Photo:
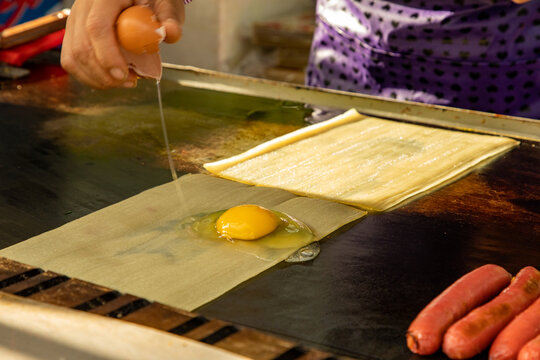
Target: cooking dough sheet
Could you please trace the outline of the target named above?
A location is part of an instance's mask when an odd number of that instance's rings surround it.
[[[365,216],[365,212],[349,206],[323,200],[299,197],[280,189],[251,186],[207,175],[185,175],[176,181],[153,188],[128,199],[78,219],[63,226],[0,251],[1,256],[84,280],[190,311],[210,301],[244,281],[280,262],[296,251],[297,247],[273,249],[257,246],[256,242],[245,247],[240,247],[225,240],[221,241],[202,239],[189,232],[188,228],[181,226],[182,221],[193,215],[212,212],[247,203],[256,204],[289,214],[309,226],[314,234],[314,241],[322,238],[346,224]]]
[[[264,143],[237,156],[204,165],[207,170],[225,178],[249,184],[280,188],[297,194],[336,201],[375,211],[383,211],[456,179],[478,165],[518,145],[517,141],[507,138],[474,134],[433,128],[363,116],[353,109],[328,121],[306,127]]]

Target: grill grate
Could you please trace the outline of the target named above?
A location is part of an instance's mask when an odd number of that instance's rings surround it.
[[[86,311],[88,311],[100,306],[104,305],[104,304],[113,300],[121,296],[121,295],[122,294],[117,291],[111,291],[96,297],[92,299],[74,307],[73,308],[77,310]]]
[[[121,318],[130,314],[151,304],[150,303],[149,301],[145,299],[137,299],[117,309],[106,314],[106,316],[116,318]]]
[[[8,278],[4,280],[0,281],[0,289],[10,286],[19,282],[21,282],[30,278],[38,275],[45,272],[41,269],[34,268],[20,274],[15,275]]]
[[[274,360],[294,360],[299,358],[307,353],[308,352],[301,347],[299,345],[288,350],[282,354],[274,358]]]
[[[234,326],[230,325],[228,325],[221,328],[212,334],[202,339],[201,342],[203,342],[209,344],[215,344],[233,334],[237,333],[238,329]]]
[[[253,359],[295,360],[302,358],[333,360],[345,360],[351,358],[337,357],[328,353],[302,347],[297,344],[248,328],[235,326],[226,322],[214,320],[130,295],[62,275],[46,271],[0,257],[0,291],[6,292],[44,302],[111,317],[133,322],[167,331],[173,334],[185,336]]]
[[[202,316],[197,316],[178,326],[168,331],[170,332],[179,335],[183,335],[191,331],[208,322],[209,320]]]
[[[14,293],[14,294],[19,296],[26,297],[30,296],[44,290],[51,288],[70,279],[66,276],[58,276],[48,280],[46,280],[38,284],[24,289]]]

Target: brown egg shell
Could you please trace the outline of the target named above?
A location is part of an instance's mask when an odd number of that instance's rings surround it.
[[[151,9],[148,7],[138,5],[125,9],[119,16],[116,23],[116,31],[118,40],[121,46],[125,49],[136,54],[155,53],[159,51],[159,45],[164,37],[164,29],[156,19]]]

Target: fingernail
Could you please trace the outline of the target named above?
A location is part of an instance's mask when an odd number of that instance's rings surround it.
[[[117,80],[125,80],[127,76],[127,73],[122,70],[123,69],[117,68],[116,67],[111,69],[110,68],[110,72],[111,76]]]
[[[125,88],[134,88],[136,86],[136,82],[134,81],[126,81],[128,82],[124,82],[122,86]]]

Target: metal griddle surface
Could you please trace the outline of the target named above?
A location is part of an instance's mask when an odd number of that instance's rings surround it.
[[[523,142],[521,146],[501,158],[437,192],[389,213],[369,216],[322,241],[322,252],[315,261],[298,265],[280,264],[197,310],[201,314],[266,331],[335,353],[366,359],[421,359],[406,350],[404,334],[410,321],[430,300],[461,275],[484,263],[496,263],[515,273],[526,264],[540,267],[540,205],[539,176],[540,150],[537,143]],[[141,81],[137,90],[90,91],[76,84],[54,65],[39,64],[29,79],[0,83],[0,234],[0,247],[6,247],[170,180],[161,139],[154,83]],[[202,163],[237,153],[263,141],[302,126],[305,109],[298,104],[179,87],[165,82],[164,88],[171,143],[176,150],[175,159],[181,172],[200,172]],[[429,359],[446,359],[440,352]],[[488,359],[485,353],[477,359]]]

